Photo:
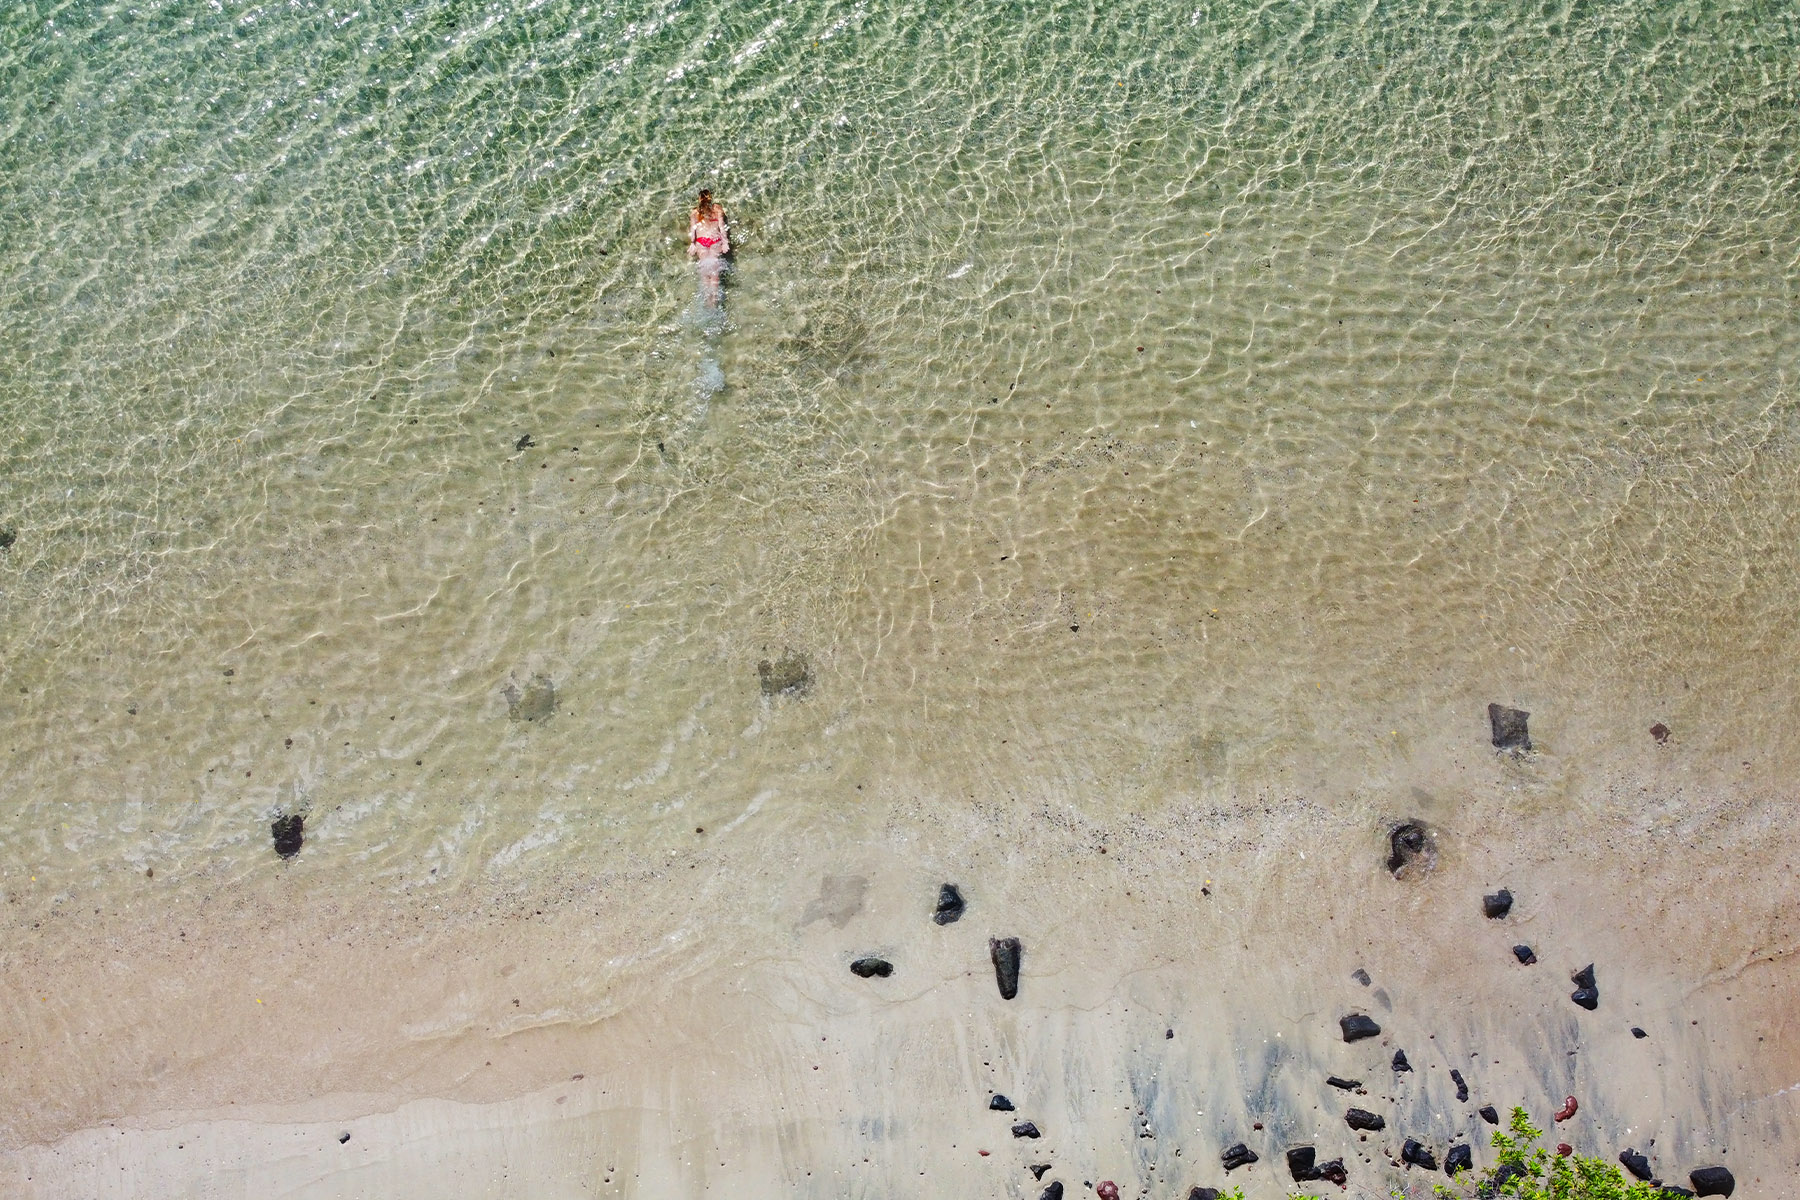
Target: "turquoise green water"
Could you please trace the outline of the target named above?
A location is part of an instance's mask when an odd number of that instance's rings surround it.
[[[842,808],[857,781],[943,802],[1038,795],[1137,814],[1282,783],[1361,804],[1480,740],[1489,699],[1533,708],[1547,753],[1573,759],[1662,718],[1708,755],[1791,762],[1796,712],[1800,325],[1800,16],[1786,4],[1097,5],[365,3],[7,5],[0,25],[0,523],[17,537],[0,555],[0,855],[6,872],[102,883],[119,866],[247,871],[268,859],[266,816],[284,805],[312,811],[316,846],[387,881],[508,874],[590,850],[577,817],[638,848],[755,810],[789,833]],[[704,184],[725,200],[739,248],[720,321],[702,313],[683,247],[686,202]],[[805,698],[762,697],[755,664],[792,646],[815,673]],[[541,673],[556,681],[550,721],[511,721],[502,689]]]

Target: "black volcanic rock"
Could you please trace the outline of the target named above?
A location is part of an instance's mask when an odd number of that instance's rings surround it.
[[[1317,1168],[1317,1176],[1343,1187],[1347,1185],[1347,1172],[1344,1165],[1343,1159],[1339,1158],[1320,1164]]]
[[[1033,1175],[1035,1180],[1041,1180],[1044,1174],[1048,1172],[1051,1168],[1051,1164],[1035,1164],[1027,1168]]]
[[[1496,1109],[1491,1106],[1484,1106],[1478,1110],[1478,1114],[1485,1121],[1491,1125],[1498,1125],[1498,1114]]]
[[[1633,1148],[1628,1148],[1619,1155],[1619,1161],[1633,1176],[1642,1181],[1648,1181],[1653,1177],[1650,1165],[1646,1156],[1638,1152]]]
[[[1052,1181],[1041,1193],[1039,1200],[1063,1200],[1064,1186],[1060,1181]]]
[[[1690,1180],[1696,1196],[1730,1196],[1735,1188],[1735,1180],[1731,1172],[1723,1166],[1713,1166],[1696,1169],[1690,1173]]]
[[[1459,1170],[1473,1170],[1472,1148],[1468,1145],[1464,1144],[1451,1147],[1446,1156],[1444,1167],[1445,1173],[1453,1178]]]
[[[1002,1094],[994,1094],[991,1098],[989,1106],[990,1110],[1009,1112],[1014,1111],[1015,1107],[1008,1097]]]
[[[1378,1036],[1381,1032],[1381,1027],[1371,1018],[1363,1014],[1354,1013],[1340,1018],[1340,1025],[1345,1043],[1349,1043],[1371,1037]]]
[[[1330,1086],[1344,1090],[1354,1091],[1362,1086],[1362,1081],[1346,1079],[1333,1075],[1327,1078],[1326,1082]]]
[[[999,990],[1003,999],[1010,1000],[1016,997],[1018,989],[1022,956],[1022,944],[1019,939],[1012,937],[990,939],[990,955],[994,965]]]
[[[1571,979],[1577,986],[1577,990],[1571,994],[1571,1000],[1579,1006],[1589,1011],[1595,1011],[1598,1006],[1599,995],[1594,970],[1594,964],[1590,964],[1571,975]]]
[[[966,903],[957,886],[952,883],[943,883],[941,887],[932,920],[941,926],[956,922],[964,914]]]
[[[1371,985],[1372,981],[1371,977],[1365,969],[1359,967],[1352,972],[1351,977],[1361,985],[1366,987]]]
[[[1493,1200],[1508,1181],[1523,1174],[1522,1168],[1509,1164],[1502,1164],[1494,1168],[1489,1179],[1477,1187],[1477,1196],[1482,1200]]]
[[[1407,1139],[1403,1144],[1401,1157],[1403,1162],[1430,1171],[1437,1171],[1438,1165],[1435,1156],[1419,1142],[1413,1139]]]
[[[1287,1166],[1293,1179],[1297,1182],[1302,1182],[1317,1179],[1319,1175],[1315,1167],[1316,1150],[1313,1146],[1307,1145],[1289,1148],[1286,1153]]]
[[[1392,1060],[1392,1069],[1396,1072],[1411,1072],[1412,1068],[1406,1057],[1404,1050],[1396,1050]]]
[[[1513,907],[1514,898],[1508,889],[1502,888],[1496,892],[1485,895],[1482,902],[1484,915],[1490,919],[1504,919]]]
[[[282,813],[270,824],[274,850],[282,859],[290,859],[300,853],[304,840],[304,815]]]
[[[1033,1122],[1025,1121],[1013,1125],[1010,1130],[1015,1138],[1030,1139],[1036,1139],[1041,1136],[1040,1132]]]
[[[1451,1069],[1450,1076],[1457,1089],[1457,1098],[1459,1102],[1466,1102],[1470,1096],[1466,1083],[1459,1070]]]
[[[1520,965],[1533,965],[1538,961],[1533,949],[1528,945],[1520,944],[1515,946],[1511,949]]]
[[[1363,1131],[1379,1131],[1385,1129],[1385,1119],[1381,1116],[1359,1108],[1352,1107],[1346,1111],[1345,1116],[1346,1123],[1352,1129]]]
[[[853,973],[862,978],[880,977],[885,978],[890,976],[894,970],[891,963],[883,959],[871,956],[858,959],[850,963],[850,968]]]
[[[1497,749],[1528,752],[1533,748],[1528,733],[1529,712],[1491,703],[1487,708],[1490,720],[1492,745]]]
[[[1220,1194],[1218,1189],[1196,1186],[1190,1190],[1187,1200],[1219,1200]]]
[[[1643,1039],[1648,1037],[1647,1032],[1639,1027],[1632,1027],[1630,1031],[1632,1035],[1635,1039]]]
[[[1229,1147],[1222,1152],[1221,1158],[1224,1169],[1228,1173],[1238,1168],[1252,1164],[1259,1161],[1259,1156],[1248,1148],[1245,1144],[1240,1142]]]
[[[1390,852],[1385,862],[1389,872],[1397,876],[1409,865],[1416,861],[1422,861],[1428,870],[1434,858],[1430,834],[1422,823],[1415,821],[1406,821],[1395,826],[1389,833]]]

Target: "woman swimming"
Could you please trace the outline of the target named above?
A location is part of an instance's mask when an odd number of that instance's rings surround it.
[[[722,208],[713,198],[709,189],[701,189],[691,215],[688,254],[699,262],[704,304],[717,308],[723,299],[720,279],[726,256],[731,252],[725,215]]]

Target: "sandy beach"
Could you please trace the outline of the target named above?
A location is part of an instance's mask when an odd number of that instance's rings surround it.
[[[125,914],[69,912],[56,931],[7,929],[11,1070],[3,1082],[6,1193],[26,1197],[940,1196],[1036,1196],[1035,1163],[1071,1188],[1111,1178],[1125,1195],[1185,1196],[1191,1186],[1242,1185],[1249,1198],[1289,1194],[1284,1150],[1304,1143],[1346,1163],[1351,1196],[1423,1195],[1444,1176],[1396,1166],[1401,1138],[1492,1162],[1479,1107],[1523,1105],[1544,1127],[1565,1093],[1580,1097],[1580,1113],[1555,1135],[1603,1158],[1640,1147],[1671,1183],[1696,1166],[1727,1163],[1749,1196],[1785,1195],[1800,1134],[1800,1057],[1792,1031],[1794,886],[1784,800],[1747,786],[1675,804],[1668,772],[1623,791],[1604,813],[1476,799],[1432,814],[1435,866],[1393,879],[1379,822],[1342,819],[1298,796],[1271,794],[1223,811],[1179,810],[1158,824],[1089,822],[1065,802],[962,807],[955,816],[888,797],[863,812],[871,824],[798,843],[741,830],[639,871],[617,863],[530,894],[306,903],[305,858],[202,899],[146,897]],[[987,939],[1017,935],[1026,949],[1018,998],[999,998]],[[943,927],[929,919],[940,881],[963,887],[967,914]],[[1593,1013],[1572,1005],[1570,973],[1593,962],[1602,997]],[[1337,1021],[1355,1011],[1377,1020],[1380,1037],[1346,1045]],[[1385,1116],[1386,1131],[1358,1136],[1342,1119],[1351,1104]],[[1505,884],[1517,901],[1503,921],[1483,917],[1482,894]],[[869,953],[894,964],[890,978],[857,979],[847,963]],[[1261,1158],[1226,1177],[1219,1153],[1241,1140]],[[1285,810],[1281,836],[1259,836],[1259,812]],[[1491,751],[1471,773],[1514,769]],[[1326,1086],[1329,1074],[1363,1082],[1358,1094]],[[771,912],[737,904],[767,886]],[[1031,1120],[1042,1137],[1013,1138],[1014,1120]],[[1539,959],[1523,967],[1509,948],[1523,942]],[[1012,1099],[1016,1113],[989,1111],[995,1092]]]

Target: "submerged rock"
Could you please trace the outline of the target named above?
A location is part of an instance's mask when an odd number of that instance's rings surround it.
[[[1731,1172],[1723,1166],[1713,1166],[1696,1169],[1690,1173],[1690,1180],[1696,1196],[1730,1196],[1735,1188],[1735,1180]]]
[[[0,550],[8,550],[15,544],[17,536],[16,530],[10,527],[0,527]]]
[[[1472,1148],[1466,1144],[1451,1147],[1446,1156],[1444,1167],[1445,1173],[1453,1178],[1459,1170],[1473,1170]]]
[[[1358,1108],[1352,1107],[1345,1112],[1346,1124],[1352,1129],[1361,1131],[1374,1132],[1385,1129],[1385,1119],[1380,1115]]]
[[[1643,1181],[1649,1181],[1652,1177],[1651,1167],[1646,1156],[1629,1147],[1619,1155],[1619,1162],[1637,1179]]]
[[[990,954],[995,970],[999,991],[1003,999],[1010,1000],[1016,997],[1018,989],[1022,956],[1022,943],[1015,937],[990,939]]]
[[[784,695],[800,695],[810,690],[813,678],[807,657],[787,648],[779,659],[772,661],[764,659],[757,664],[762,694],[769,697]]]
[[[283,859],[290,859],[300,853],[304,840],[304,814],[278,814],[271,824],[271,831],[274,851]]]
[[[507,702],[509,719],[516,721],[538,721],[548,719],[556,710],[556,691],[550,676],[538,673],[530,676],[523,688],[510,678],[501,690]]]
[[[1362,1081],[1346,1079],[1331,1074],[1326,1081],[1328,1085],[1339,1089],[1353,1091],[1362,1087]]]
[[[1034,1122],[1025,1121],[1014,1124],[1011,1128],[1012,1135],[1016,1138],[1025,1139],[1038,1139],[1041,1135]]]
[[[1400,823],[1390,830],[1389,839],[1390,851],[1386,860],[1386,867],[1397,879],[1407,874],[1429,871],[1436,863],[1435,847],[1429,829],[1421,822],[1414,820]]]
[[[957,886],[952,883],[945,883],[941,885],[933,918],[934,922],[941,926],[956,922],[964,914],[966,903]]]
[[[1382,1032],[1380,1027],[1370,1016],[1354,1013],[1340,1018],[1340,1025],[1345,1043],[1351,1043],[1371,1037],[1377,1036]]]
[[[1466,1102],[1470,1096],[1467,1085],[1459,1070],[1453,1068],[1450,1072],[1450,1076],[1457,1089],[1457,1098],[1459,1102]]]
[[[1293,1179],[1297,1182],[1311,1181],[1320,1177],[1315,1165],[1316,1150],[1312,1145],[1292,1147],[1286,1151],[1287,1166]]]
[[[1529,712],[1491,703],[1488,707],[1493,745],[1496,749],[1528,752],[1533,748],[1528,733]]]
[[[1371,985],[1372,980],[1368,972],[1364,969],[1360,967],[1354,970],[1351,974],[1353,980],[1366,987]]]
[[[999,1111],[1010,1112],[1015,1110],[1015,1106],[1006,1095],[996,1093],[992,1097],[989,1105],[990,1111]]]
[[[1537,962],[1537,958],[1532,948],[1528,945],[1518,944],[1511,949],[1520,965],[1533,965]]]
[[[1224,1169],[1228,1173],[1238,1168],[1258,1162],[1260,1157],[1243,1143],[1239,1142],[1222,1151],[1221,1158]]]
[[[1485,895],[1482,903],[1484,915],[1490,919],[1502,919],[1507,916],[1513,905],[1514,899],[1509,889],[1503,888],[1494,893]]]
[[[865,957],[856,960],[850,964],[851,971],[858,976],[864,978],[878,977],[885,978],[892,974],[893,968],[891,963],[878,957]]]
[[[1403,1144],[1401,1158],[1404,1163],[1430,1171],[1437,1171],[1438,1165],[1435,1156],[1419,1142],[1413,1139],[1407,1139]]]
[[[1396,1050],[1392,1059],[1392,1069],[1396,1072],[1411,1072],[1412,1068],[1403,1050]]]

